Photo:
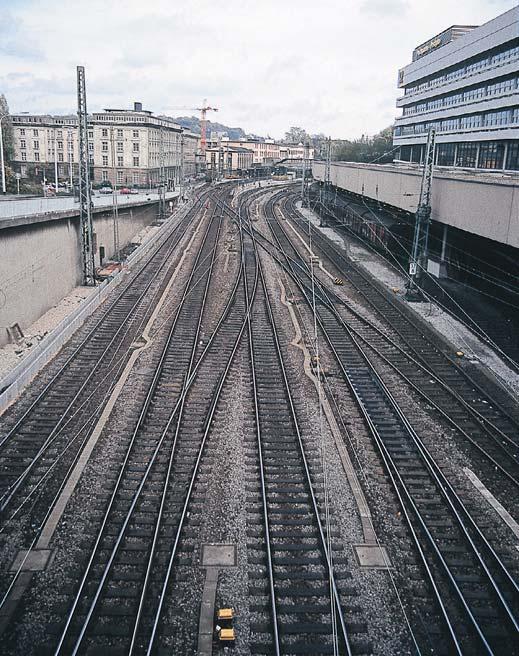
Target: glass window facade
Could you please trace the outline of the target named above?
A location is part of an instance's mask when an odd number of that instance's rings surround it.
[[[510,93],[519,89],[519,78],[515,75],[501,79],[501,80],[490,84],[483,84],[469,88],[461,92],[457,92],[437,97],[427,101],[414,104],[404,108],[403,115],[411,115],[440,109],[444,107],[477,101],[487,97],[490,98]]]
[[[405,161],[411,161],[412,147],[410,146],[402,146],[400,149],[399,158],[400,160]]]
[[[510,110],[502,110],[500,111],[487,113],[485,117],[485,125],[488,126],[505,125],[510,123]]]
[[[477,160],[478,144],[476,143],[467,142],[458,144],[457,161],[457,166],[463,167],[474,168],[476,167]]]
[[[457,118],[450,118],[452,119],[448,119],[442,120],[441,125],[441,131],[448,131],[455,130],[459,128],[459,119]]]
[[[437,154],[436,159],[436,163],[441,166],[454,166],[455,162],[455,158],[456,146],[454,143],[441,143],[437,145],[436,152]]]
[[[425,137],[430,128],[435,128],[437,135],[435,163],[439,166],[454,166],[474,169],[519,171],[519,140],[518,136],[519,112],[519,32],[515,32],[515,38],[507,43],[437,73],[428,78],[424,78],[405,88],[407,106],[403,108],[403,114],[408,120],[398,121],[394,129],[395,145],[402,140],[405,145],[400,146],[399,159],[409,162],[420,162],[423,156]],[[457,86],[462,88],[447,90],[444,86],[457,80]],[[405,144],[405,141],[419,141],[421,144]],[[421,97],[415,98],[415,93],[421,93]]]
[[[436,143],[436,166],[454,166],[492,170],[504,170],[519,171],[519,141],[490,141],[486,142]],[[422,163],[424,145],[401,146],[398,159],[409,162]]]
[[[479,152],[478,168],[489,169],[502,169],[504,161],[504,144],[501,142],[481,142]]]
[[[506,165],[506,169],[511,170],[519,170],[519,142],[511,142],[508,146],[507,160]]]
[[[466,129],[480,127],[482,124],[481,115],[477,114],[472,115],[464,116],[460,118],[460,129]]]
[[[444,84],[449,83],[461,77],[473,75],[479,73],[483,70],[506,64],[519,59],[519,42],[504,44],[503,46],[491,53],[480,55],[468,61],[463,64],[452,68],[441,74],[433,76],[427,80],[421,82],[415,86],[411,87],[406,87],[405,94],[408,95]]]
[[[420,163],[422,159],[422,149],[423,149],[422,145],[413,145],[411,151],[411,162]]]

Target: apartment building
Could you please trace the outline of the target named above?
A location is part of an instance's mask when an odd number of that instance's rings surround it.
[[[234,148],[245,148],[253,153],[253,165],[258,165],[265,166],[272,165],[286,158],[295,159],[303,159],[305,156],[305,148],[303,144],[282,144],[270,139],[260,139],[244,138],[237,140],[232,140],[224,136],[213,138],[209,144],[211,147],[228,146]],[[313,160],[314,154],[314,148],[308,148],[308,158]]]
[[[206,172],[212,178],[224,176],[231,176],[234,174],[242,174],[249,170],[253,164],[253,151],[239,146],[232,146],[223,142],[219,147],[211,146],[206,148],[205,153]]]
[[[198,136],[184,130],[170,118],[165,116],[155,116],[151,111],[143,110],[141,103],[134,103],[133,110],[109,109],[90,115],[88,123],[88,148],[91,178],[94,183],[108,182],[120,186],[155,186],[159,183],[162,159],[168,186],[173,187],[180,180],[182,152],[184,154],[184,176],[191,176],[196,172],[195,158],[199,140]],[[56,169],[60,181],[76,180],[78,155],[78,125],[77,116],[59,116],[18,114],[12,117],[14,137],[14,169],[24,177],[29,177],[39,181],[54,179]]]
[[[187,180],[189,178],[194,178],[197,173],[199,173],[199,161],[200,157],[199,153],[200,149],[200,135],[195,134],[184,129],[182,133],[183,145],[182,150],[183,154],[184,176]]]
[[[417,47],[413,53],[412,62],[399,71],[398,83],[405,93],[397,102],[403,114],[395,120],[394,145],[400,146],[397,159],[408,162],[420,162],[423,158],[428,130],[433,127],[436,131],[436,165],[489,170],[519,170],[519,7],[515,7],[481,26],[453,26]]]
[[[20,114],[11,117],[13,129],[14,153],[14,159],[12,163],[16,172],[20,173],[23,178],[32,178],[37,180],[52,179],[56,167],[60,179],[69,179],[77,175],[78,150],[77,129],[78,119],[75,115],[61,116],[35,115]]]

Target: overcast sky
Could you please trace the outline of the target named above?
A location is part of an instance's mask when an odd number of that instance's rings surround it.
[[[281,137],[290,126],[302,126],[312,133],[322,132],[336,138],[351,138],[374,133],[391,124],[397,112],[395,105],[397,68],[409,63],[413,47],[453,24],[480,24],[517,5],[515,0],[90,0],[82,1],[0,0],[0,93],[5,93],[12,112],[59,113],[76,111],[75,66],[82,63],[86,68],[88,110],[93,111],[108,107],[130,107],[135,99],[154,112],[176,115],[197,113],[174,108],[198,107],[204,98],[221,110],[209,117],[257,134]]]

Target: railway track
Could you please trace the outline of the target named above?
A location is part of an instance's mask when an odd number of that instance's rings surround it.
[[[83,653],[91,648],[104,649],[122,648],[129,653],[153,653],[175,638],[164,619],[164,610],[176,604],[169,598],[175,585],[175,564],[190,558],[191,550],[181,542],[188,520],[203,454],[221,392],[245,326],[245,294],[241,286],[243,262],[232,292],[214,331],[203,347],[199,339],[210,287],[216,293],[212,272],[216,244],[219,238],[222,216],[210,224],[184,293],[184,298],[167,340],[110,498],[72,606],[69,612],[55,653]]]
[[[253,601],[251,627],[252,641],[251,652],[255,654],[344,654],[361,653],[363,635],[352,636],[343,612],[343,606],[351,590],[348,586],[350,576],[349,563],[342,558],[334,560],[333,547],[336,531],[324,526],[322,519],[322,479],[315,480],[319,454],[304,444],[285,366],[261,263],[258,257],[259,279],[252,311],[248,318],[249,351],[252,377],[251,382],[256,436],[249,439],[249,470],[256,494],[250,498],[249,561],[262,566],[260,573],[251,573],[249,592]],[[247,203],[242,203],[241,217],[248,221]],[[257,256],[255,243],[246,239],[246,245]],[[310,467],[310,460],[317,460],[317,465]]]
[[[504,281],[504,297],[500,300],[492,294],[492,286],[497,282],[482,274],[481,278],[482,288],[476,289],[470,284],[470,279],[479,274],[474,267],[461,267],[458,271],[461,278],[466,280],[457,291],[449,286],[438,285],[431,279],[425,281],[425,290],[428,296],[436,301],[450,314],[460,322],[499,357],[516,373],[519,373],[519,345],[517,341],[517,328],[510,316],[510,307],[513,303],[514,292]],[[353,240],[385,259],[390,267],[405,275],[405,267],[395,262],[395,257],[384,246],[385,239],[375,238],[375,246],[370,237],[364,238],[349,224],[341,222],[335,211],[328,206],[323,205],[315,194],[312,199],[315,206],[320,206],[327,220],[344,230]],[[483,305],[474,298],[470,302],[463,292],[464,287],[469,293],[476,292],[476,297],[481,296]],[[459,261],[447,259],[447,263],[452,265],[454,270],[458,269]],[[400,238],[400,246],[409,250],[411,244]],[[369,212],[374,213],[368,206],[364,206]]]
[[[457,386],[459,395],[477,411],[483,419],[508,436],[515,436],[519,427],[519,412],[516,404],[509,394],[505,393],[497,386],[492,385],[492,399],[488,399],[489,380],[474,367],[464,367],[450,355],[446,354],[428,332],[397,299],[391,297],[374,279],[348,259],[340,249],[303,218],[295,207],[295,196],[285,197],[285,210],[306,237],[311,233],[312,242],[342,274],[346,283],[354,289],[376,313],[377,315],[414,355],[419,360],[440,378]],[[425,390],[433,395],[435,389],[430,387]]]
[[[324,293],[316,293],[317,322],[368,425],[404,512],[425,572],[447,630],[448,640],[443,646],[446,652],[499,654],[517,652],[518,619],[517,596],[519,588],[513,569],[498,556],[433,458],[373,366],[368,351],[342,321]],[[302,282],[304,268],[284,229],[271,212],[272,204],[267,204],[266,210],[268,222],[279,249],[288,255],[287,264],[310,308],[313,300],[308,296],[309,284]]]
[[[158,297],[162,293],[173,264],[172,257],[184,233],[200,206],[197,202],[173,227],[159,246],[136,272],[123,282],[115,297],[92,323],[69,342],[53,362],[39,376],[33,384],[37,392],[30,392],[4,414],[4,425],[10,426],[0,439],[0,516],[3,523],[16,518],[18,511],[37,495],[41,499],[42,487],[46,486],[45,501],[52,499],[61,482],[57,471],[66,472],[77,456],[88,430],[100,412],[111,390],[116,374],[127,361],[134,342],[151,313]],[[32,519],[37,524],[38,516]]]
[[[407,341],[407,335],[415,335],[406,323],[404,333],[394,332],[392,324],[382,329],[336,294],[321,286],[319,292],[327,303],[334,306],[347,326],[380,361],[390,366],[403,380],[418,395],[440,415],[448,427],[453,428],[472,450],[471,454],[480,464],[480,472],[486,483],[496,495],[509,502],[519,501],[519,443],[517,439],[519,425],[513,416],[504,411],[481,389],[475,390],[471,379],[430,341],[428,351]],[[308,266],[291,244],[285,231],[274,228],[278,239],[284,240],[283,247],[293,267],[297,268],[300,274],[308,273]],[[412,340],[425,342],[425,336],[415,327],[416,336]],[[275,198],[268,204],[272,213]],[[311,288],[307,278],[306,287]],[[380,310],[380,321],[384,317]],[[281,193],[276,199],[284,198]],[[480,395],[475,399],[475,393]]]
[[[514,420],[495,405],[484,415],[485,404],[471,404],[456,386],[464,371],[449,376],[428,366],[426,346],[409,348],[404,336],[392,334],[391,323],[376,322],[324,284],[281,216],[296,216],[287,192],[274,193],[262,206],[263,190],[241,194],[236,212],[229,206],[230,194],[224,189],[207,195],[206,217],[198,224],[203,232],[177,306],[165,310],[163,328],[146,362],[145,392],[129,411],[113,457],[116,464],[97,491],[77,563],[65,574],[66,585],[48,602],[60,624],[50,629],[42,649],[53,654],[125,653],[130,654],[197,653],[196,630],[201,595],[199,549],[208,503],[205,493],[213,474],[220,436],[216,420],[239,370],[243,419],[245,523],[244,566],[248,588],[247,651],[253,654],[371,654],[374,650],[352,578],[352,562],[327,497],[327,473],[321,440],[303,425],[285,350],[285,330],[273,308],[272,271],[263,266],[271,259],[283,271],[296,298],[301,318],[318,331],[324,357],[334,361],[338,376],[335,388],[353,400],[377,452],[387,485],[405,522],[405,530],[427,592],[423,598],[408,600],[422,618],[433,617],[442,629],[426,638],[418,630],[424,651],[433,647],[438,654],[518,654],[519,590],[514,562],[503,558],[421,436],[386,382],[384,371],[389,369],[416,394],[428,399],[434,412],[468,441],[478,430],[473,446],[487,465],[491,457],[497,466],[493,484],[515,486],[515,436],[507,433]],[[65,419],[51,417],[36,454],[28,451],[19,488],[5,487],[6,511],[13,511],[58,462],[55,451],[66,448],[73,430],[86,432],[94,418],[95,385],[118,370],[164,284],[169,268],[164,261],[149,274],[160,279],[146,287],[148,273],[126,291],[134,293],[131,309],[119,315],[120,326],[100,345],[101,361],[83,387],[81,380],[64,401]],[[59,362],[25,407],[27,421],[38,421],[48,404],[63,393]],[[107,311],[63,353],[64,371],[75,368],[74,352],[86,359]],[[234,223],[238,258],[229,289],[222,284],[217,260],[232,243],[225,215]],[[12,416],[13,440],[23,433],[25,419]],[[251,204],[258,201],[259,224],[252,221]],[[432,402],[426,382],[434,377],[436,397]],[[91,372],[78,367],[77,375],[86,378]],[[169,260],[174,247],[172,242],[164,252]],[[498,423],[502,413],[510,424]],[[41,497],[42,512],[49,504]]]

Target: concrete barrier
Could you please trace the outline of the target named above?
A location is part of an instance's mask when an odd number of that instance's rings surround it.
[[[70,337],[101,304],[114,289],[124,280],[127,269],[138,262],[154,249],[159,240],[166,237],[175,220],[181,218],[193,204],[189,203],[181,208],[170,217],[156,234],[133,251],[124,264],[124,268],[110,280],[105,281],[89,296],[47,336],[8,374],[0,382],[0,416],[36,375],[56,354]]]

